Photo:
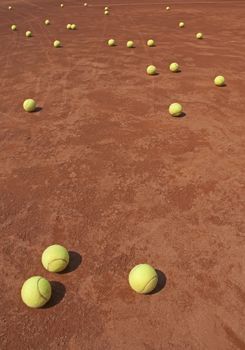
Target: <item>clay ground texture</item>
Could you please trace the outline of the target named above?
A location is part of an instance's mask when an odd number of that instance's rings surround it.
[[[16,0],[11,2],[2,0],[0,6],[0,78],[1,92],[0,115],[0,198],[1,248],[0,349],[44,349],[183,350],[245,350],[245,292],[244,157],[245,25],[245,1],[185,2],[116,1],[103,3],[98,0],[88,0],[88,6],[77,0],[64,0],[63,10],[58,0]],[[26,307],[20,299],[20,290],[23,283],[31,275],[40,275],[52,281],[53,297],[46,307],[34,310]],[[128,273],[134,265],[147,262],[159,270],[160,284],[153,295],[140,295],[131,290],[128,284]],[[71,253],[71,267],[63,274],[51,274],[41,266],[41,254],[46,247],[55,243],[63,244]],[[168,113],[168,106],[173,102],[180,102],[186,115],[182,118],[173,118]],[[25,113],[21,105],[26,98],[36,99],[39,109],[34,113]],[[214,76],[222,74],[228,85],[220,89],[213,84]],[[167,68],[171,62],[179,62],[182,72],[175,74]],[[147,76],[146,67],[151,64],[157,67],[159,76]],[[156,41],[156,47],[148,48],[145,43],[150,37]],[[126,49],[126,40],[134,40],[136,49]],[[76,23],[77,31],[66,30],[67,23]],[[62,42],[63,48],[55,49],[52,42],[57,39]],[[112,37],[119,45],[111,48],[106,43]],[[110,6],[110,16],[103,15],[105,5]],[[196,32],[203,32],[204,40],[195,39]],[[27,30],[32,30],[33,38],[24,37]],[[10,31],[11,24],[17,24],[17,32]],[[179,21],[185,21],[185,28],[178,28]],[[50,19],[50,26],[44,26],[44,19]],[[167,5],[171,6],[171,11],[164,10]]]

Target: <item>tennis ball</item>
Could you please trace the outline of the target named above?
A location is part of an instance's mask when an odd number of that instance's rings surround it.
[[[171,9],[170,8],[168,5],[166,8],[167,11]]]
[[[60,245],[56,244],[55,244],[46,248],[43,253],[42,256],[41,260],[43,265],[45,269],[51,272],[59,272],[64,270],[67,266],[69,262],[69,254],[66,248]]]
[[[62,4],[60,4],[60,7],[63,8],[65,6]]]
[[[104,13],[105,15],[109,15],[109,11],[105,11]]]
[[[201,33],[197,33],[196,36],[197,39],[203,39],[203,34]]]
[[[178,63],[174,63],[176,62],[172,63],[171,63],[169,67],[170,71],[174,72],[178,72],[179,71],[179,67]]]
[[[108,9],[110,8],[106,6],[104,9],[106,11],[110,10]]]
[[[13,8],[10,6],[8,6],[8,10],[11,10]]]
[[[150,39],[147,41],[147,46],[151,47],[155,46],[155,44],[154,40]]]
[[[55,40],[53,44],[55,48],[57,48],[61,47],[61,42],[59,40]]]
[[[32,36],[32,32],[30,31],[26,31],[26,37],[31,37]]]
[[[14,32],[17,28],[16,25],[12,25],[11,28]]]
[[[22,301],[29,307],[34,308],[38,308],[44,306],[49,300],[51,298],[52,290],[50,283],[48,280],[40,276],[32,276],[24,282],[23,286],[22,284],[21,295]]]
[[[71,29],[71,24],[67,24],[66,28],[69,29]]]
[[[214,82],[216,86],[223,86],[225,82],[225,78],[222,76],[217,76],[216,78],[215,76]]]
[[[180,22],[179,25],[180,29],[181,28],[185,26],[184,22]]]
[[[36,103],[35,100],[31,99],[26,99],[23,104],[23,107],[26,112],[31,112],[35,111],[36,107]]]
[[[71,24],[70,29],[75,30],[76,28],[76,24]]]
[[[84,3],[85,8],[87,5],[87,3]]]
[[[151,75],[155,75],[156,73],[156,67],[153,65],[149,65],[147,68],[147,74]]]
[[[45,21],[45,25],[49,25],[50,23],[50,22],[47,18]]]
[[[149,293],[154,290],[158,282],[158,278],[156,270],[151,266],[148,264],[139,264],[134,267],[130,272],[128,278],[129,284],[134,291],[141,294],[145,294]]]
[[[109,39],[108,41],[108,45],[111,46],[115,46],[116,44],[115,40],[113,39]]]
[[[128,41],[127,44],[128,49],[129,48],[133,48],[134,46],[134,42],[132,41]]]
[[[177,117],[181,115],[182,113],[182,108],[181,104],[177,103],[172,103],[169,107],[169,111],[170,115],[175,116],[173,117]]]

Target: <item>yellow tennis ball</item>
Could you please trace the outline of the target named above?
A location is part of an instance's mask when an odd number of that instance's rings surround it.
[[[170,71],[174,72],[178,72],[179,71],[179,67],[178,63],[174,62],[175,63],[171,63],[169,67]]]
[[[71,29],[71,24],[67,24],[66,28],[69,29]]]
[[[109,15],[109,11],[105,11],[104,13],[105,15]]]
[[[57,48],[61,47],[61,42],[59,40],[55,40],[53,44],[54,47]]]
[[[32,32],[30,31],[26,31],[26,37],[31,37],[32,36]]]
[[[13,8],[10,6],[8,6],[8,10],[11,10]]]
[[[196,36],[197,39],[203,39],[203,34],[201,33],[197,33]]]
[[[127,47],[129,48],[133,48],[134,46],[134,42],[130,40],[130,41],[127,42]]]
[[[59,272],[64,270],[67,266],[69,262],[69,254],[66,248],[60,245],[56,244],[55,244],[46,248],[43,253],[42,256],[41,260],[43,265],[45,269],[51,272]]]
[[[60,4],[60,7],[63,8],[64,6],[64,4]]]
[[[106,11],[110,10],[108,9],[110,8],[106,6],[104,9]]]
[[[154,40],[150,39],[147,41],[147,46],[151,47],[155,46],[155,44]]]
[[[23,104],[23,107],[26,112],[31,112],[35,111],[36,107],[36,103],[35,100],[31,99],[26,99]]]
[[[147,74],[150,75],[155,75],[156,73],[156,67],[153,65],[149,65],[147,68]]]
[[[15,31],[17,29],[16,25],[12,25],[11,28],[12,31]]]
[[[170,8],[168,5],[166,8],[167,11],[171,9]]]
[[[217,76],[216,78],[215,76],[214,82],[216,86],[223,86],[225,83],[225,78],[222,76]]]
[[[108,45],[111,46],[115,46],[116,44],[115,40],[113,39],[109,39],[108,41]]]
[[[50,22],[47,18],[45,21],[45,25],[49,25],[50,23]]]
[[[158,276],[156,271],[153,267],[148,264],[139,264],[134,267],[130,272],[128,278],[129,284],[134,291],[141,294],[145,294],[149,293],[153,291],[157,285],[158,281]]]
[[[34,308],[38,308],[43,306],[50,300],[52,292],[52,289],[49,281],[46,279],[40,276],[32,276],[24,282],[23,286],[22,284],[21,295],[22,301],[29,307]]]
[[[172,103],[169,107],[169,111],[170,115],[175,116],[173,117],[177,117],[181,115],[182,113],[182,108],[181,104],[177,103]]]
[[[180,22],[179,25],[180,29],[181,28],[185,26],[184,22]]]
[[[76,28],[76,24],[71,24],[70,29],[75,30]]]

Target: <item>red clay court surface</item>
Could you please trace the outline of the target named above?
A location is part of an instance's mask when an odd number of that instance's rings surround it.
[[[134,3],[89,1],[87,8],[78,0],[64,0],[63,10],[58,0],[2,1],[0,7],[1,66],[0,145],[1,282],[0,349],[141,350],[240,350],[245,349],[245,267],[244,180],[245,40],[245,2],[185,3],[185,1],[151,4],[147,1]],[[52,281],[53,297],[47,306],[41,309],[28,309],[20,299],[20,290],[23,282],[32,275],[41,275]],[[128,273],[133,266],[146,261],[159,270],[160,282],[155,293],[148,295],[135,294],[128,285]],[[71,264],[66,273],[54,274],[45,271],[40,262],[42,251],[53,243],[63,244],[71,253]],[[168,106],[173,102],[181,102],[186,116],[174,119],[168,113]],[[21,105],[26,98],[35,98],[39,108],[35,113],[25,113]],[[218,89],[213,83],[214,76],[225,75],[227,86]],[[146,66],[155,64],[160,74],[154,77],[146,75]],[[168,64],[177,61],[183,70],[177,74],[169,72]],[[150,37],[156,41],[156,47],[150,49],[144,44]],[[126,42],[129,38],[135,41],[136,49],[126,49]],[[77,23],[77,31],[67,31],[66,23]],[[110,49],[106,42],[113,37],[119,45]],[[52,45],[55,39],[61,40],[63,47],[55,50]],[[204,32],[204,40],[196,40],[195,33]],[[106,4],[111,8],[109,17],[103,14]],[[33,38],[25,38],[25,30],[33,31]],[[9,30],[12,24],[18,25],[16,33]],[[179,21],[185,21],[185,29],[178,28]],[[43,24],[47,17],[51,22],[50,27]],[[7,6],[12,4],[13,10],[8,12]],[[169,12],[164,9],[168,5],[172,6]]]

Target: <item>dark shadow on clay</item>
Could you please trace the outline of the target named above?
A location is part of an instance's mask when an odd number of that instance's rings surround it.
[[[52,294],[50,300],[41,308],[45,309],[53,307],[58,304],[62,301],[66,293],[66,289],[64,285],[61,283],[57,281],[50,281],[50,282],[52,289]]]
[[[34,111],[31,113],[36,113],[42,111],[42,107],[36,107]]]
[[[185,117],[186,115],[187,114],[183,112],[178,116],[173,116],[173,118],[177,118],[176,119]]]
[[[155,269],[157,273],[158,277],[158,283],[155,289],[151,292],[146,295],[151,295],[159,293],[162,289],[164,289],[165,286],[167,281],[166,275],[161,271],[157,269]]]
[[[64,270],[58,273],[60,274],[64,274],[69,273],[74,271],[78,268],[82,261],[82,258],[80,254],[74,251],[69,251],[69,263],[65,270]]]

